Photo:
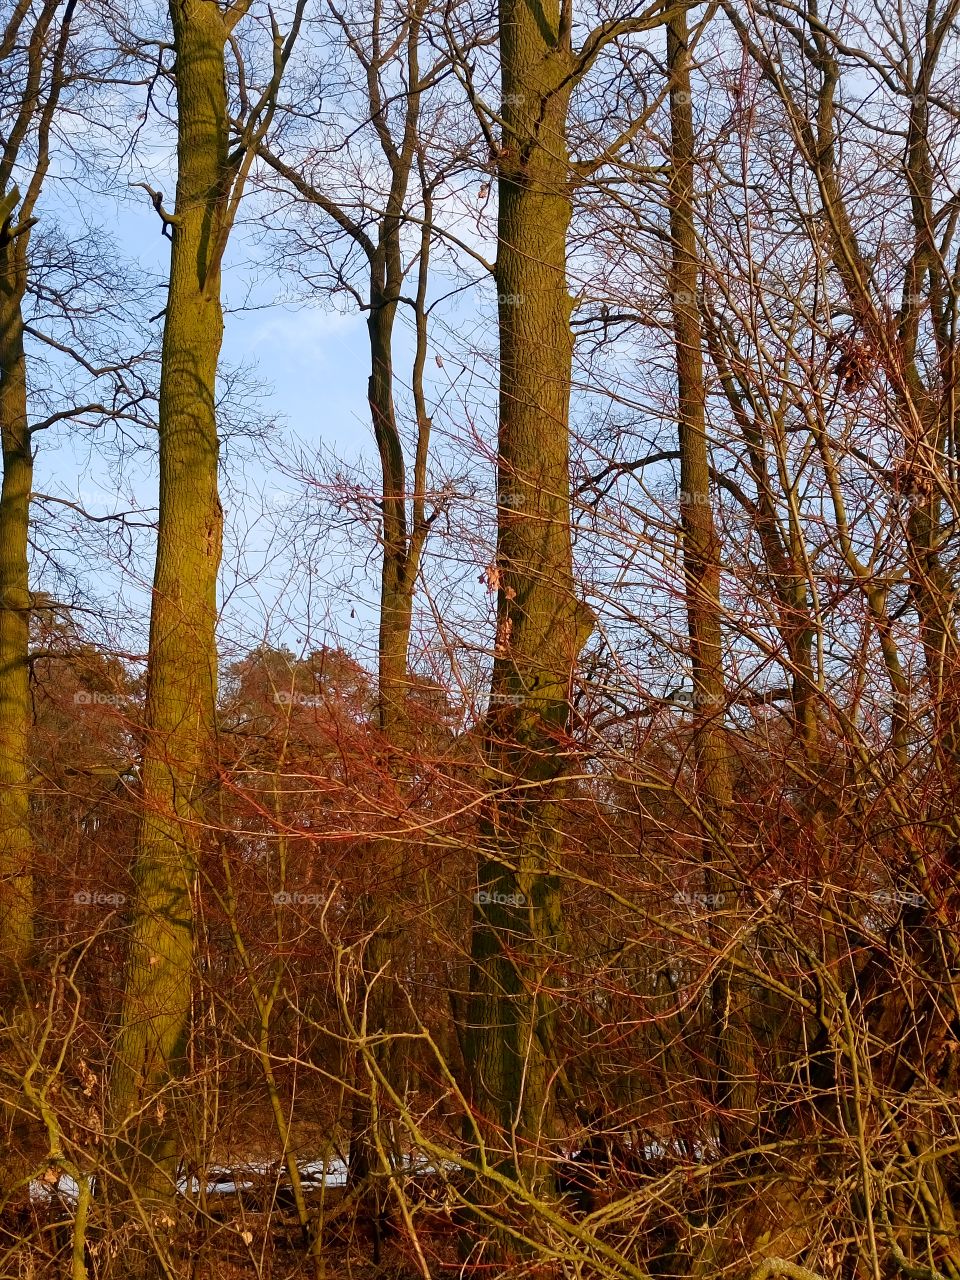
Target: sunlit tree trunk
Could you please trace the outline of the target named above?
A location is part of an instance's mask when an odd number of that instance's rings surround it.
[[[31,717],[28,662],[30,603],[27,552],[33,457],[29,428],[23,306],[28,280],[29,246],[36,205],[49,167],[50,128],[64,82],[64,66],[76,0],[68,0],[55,26],[60,0],[43,0],[32,12],[26,3],[11,7],[0,30],[0,64],[10,58],[14,76],[23,76],[17,99],[8,99],[8,114],[0,134],[0,439],[4,473],[0,493],[0,983],[15,979],[30,955],[33,939],[28,733]],[[29,157],[31,166],[22,197],[14,178]]]
[[[76,0],[44,0],[36,6],[8,6],[0,32],[0,66],[8,86],[15,84],[16,97],[5,94],[7,112],[0,130],[0,442],[3,470],[0,492],[0,999],[2,1003],[0,1053],[13,1080],[31,1053],[31,969],[34,958],[33,843],[31,828],[31,770],[29,754],[32,717],[29,644],[31,599],[28,562],[30,503],[33,484],[33,450],[28,415],[28,385],[24,311],[35,209],[49,168],[51,126],[66,78],[65,66]],[[28,1162],[16,1137],[27,1121],[22,1107],[4,1105],[0,1123],[0,1196],[21,1189]],[[25,183],[23,196],[13,178],[18,172]]]
[[[411,748],[408,717],[408,658],[418,554],[411,545],[407,519],[406,464],[396,416],[394,392],[393,335],[403,277],[398,213],[391,209],[382,220],[380,241],[371,256],[370,316],[367,323],[371,366],[368,388],[368,402],[381,465],[382,551],[378,645],[378,721],[387,758],[384,762],[388,775],[396,776],[404,754]],[[350,1181],[359,1184],[366,1182],[381,1164],[379,1148],[389,1152],[392,1145],[389,1127],[376,1121],[370,1093],[377,1093],[380,1074],[402,1089],[391,1035],[399,1030],[394,966],[399,935],[398,843],[390,838],[375,843],[370,852],[383,888],[368,894],[361,905],[364,932],[368,937],[363,958],[366,1030],[378,1039],[372,1049],[372,1064],[362,1057],[351,1123]],[[387,1205],[386,1191],[379,1187],[370,1189],[366,1206],[373,1228],[375,1261],[379,1262],[382,1227]]]
[[[30,957],[33,934],[28,736],[31,718],[28,659],[30,598],[27,553],[30,497],[33,483],[33,458],[28,426],[22,300],[26,285],[26,236],[10,237],[12,206],[0,231],[0,435],[2,439],[3,473],[0,495],[0,959],[5,987],[16,980]]]
[[[499,312],[500,364],[497,561],[493,573],[498,593],[498,623],[487,740],[490,798],[483,826],[472,942],[472,963],[466,1050],[475,1110],[491,1157],[533,1189],[547,1190],[551,1179],[544,1157],[555,1128],[551,1084],[553,1018],[549,993],[562,925],[559,871],[562,851],[561,804],[569,758],[570,687],[576,659],[591,630],[592,614],[575,596],[571,548],[569,468],[569,407],[572,357],[571,308],[566,275],[566,238],[571,212],[566,123],[573,68],[568,29],[557,2],[534,8],[523,0],[502,0],[499,18],[504,132],[498,167],[499,214],[496,274]]]
[[[26,285],[26,234],[12,239],[0,204],[0,436],[2,440],[3,472],[0,494],[0,997],[4,1005],[0,1043],[4,1059],[16,1063],[23,1050],[29,1051],[29,974],[34,947],[33,892],[29,736],[32,720],[29,674],[30,596],[27,557],[33,456],[28,426],[22,300]],[[27,1171],[17,1138],[24,1120],[18,1108],[3,1106],[0,1136],[0,1195],[14,1189]]]
[[[369,267],[367,332],[370,363],[367,397],[381,469],[381,560],[377,671],[377,718],[383,752],[383,773],[399,786],[416,737],[409,716],[409,650],[417,576],[428,529],[424,493],[431,424],[425,408],[422,375],[426,351],[427,287],[432,236],[432,197],[422,166],[420,123],[421,74],[418,60],[423,7],[412,5],[405,52],[409,91],[397,137],[391,131],[381,74],[395,54],[383,55],[381,11],[374,11],[370,28],[356,31],[354,49],[370,47],[369,61],[364,63],[370,120],[392,179],[384,206],[375,216],[375,236],[319,187],[265,146],[262,157],[304,200],[318,208],[351,237],[365,255]],[[357,914],[365,940],[360,993],[369,1047],[361,1056],[352,1109],[349,1168],[351,1184],[364,1184],[381,1163],[377,1143],[391,1145],[388,1127],[375,1122],[372,1102],[380,1077],[394,1078],[397,1068],[392,1037],[398,1029],[394,958],[403,928],[397,887],[401,872],[402,846],[394,837],[371,842],[370,858],[378,873],[378,888],[362,896]],[[423,213],[414,306],[416,341],[412,386],[416,413],[416,447],[410,495],[408,468],[397,417],[394,342],[396,320],[406,277],[402,238],[408,206],[410,181],[416,165],[420,172]],[[379,1256],[379,1230],[387,1198],[378,1190],[366,1199],[375,1230],[375,1254]]]
[[[217,577],[221,553],[222,512],[218,494],[218,443],[214,390],[223,329],[220,290],[222,212],[227,171],[227,106],[224,64],[227,23],[214,0],[172,0],[178,116],[178,176],[163,344],[159,413],[160,509],[151,623],[146,712],[147,735],[142,768],[142,813],[135,868],[136,888],[124,996],[111,1085],[112,1114],[122,1137],[122,1164],[136,1194],[151,1209],[169,1202],[174,1190],[175,1152],[171,1131],[163,1120],[170,1102],[163,1092],[177,1069],[188,1028],[194,934],[193,905],[205,798],[213,779],[215,748]]]

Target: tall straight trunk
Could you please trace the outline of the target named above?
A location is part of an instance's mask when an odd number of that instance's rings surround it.
[[[385,234],[371,264],[371,312],[368,322],[371,368],[367,395],[382,468],[382,558],[378,650],[378,718],[389,774],[396,772],[402,752],[409,747],[407,705],[408,683],[408,653],[411,628],[415,569],[407,529],[406,469],[395,411],[392,340],[402,274],[398,226]],[[375,842],[371,851],[383,889],[368,894],[362,903],[363,929],[369,936],[363,956],[363,986],[367,1033],[387,1037],[399,1030],[393,969],[400,930],[397,895],[397,843],[388,839]],[[367,1063],[362,1057],[351,1119],[350,1182],[364,1184],[380,1165],[379,1144],[390,1150],[392,1133],[382,1124],[375,1134],[376,1119],[370,1096],[378,1084],[368,1076]],[[378,1263],[388,1195],[384,1189],[372,1187],[364,1205],[373,1227],[374,1261]],[[397,1086],[397,1064],[391,1041],[385,1038],[374,1045],[373,1059],[376,1070]]]
[[[4,465],[0,493],[0,998],[4,1003],[0,1049],[10,1079],[32,1054],[31,968],[34,959],[33,848],[30,820],[31,796],[29,737],[32,719],[29,655],[31,601],[28,562],[30,503],[33,480],[33,452],[28,410],[24,307],[28,284],[29,249],[35,210],[49,166],[50,131],[61,93],[68,80],[67,55],[76,0],[66,0],[55,27],[61,0],[44,0],[38,5],[9,6],[0,30],[0,56],[9,86],[18,81],[19,101],[8,98],[0,148],[0,446]],[[18,1138],[31,1127],[20,1098],[3,1102],[0,1134],[0,1200],[7,1201],[8,1193],[23,1194],[32,1152]],[[26,181],[23,198],[13,178],[16,172]]]
[[[413,584],[410,580],[410,551],[407,523],[406,470],[394,403],[392,342],[401,279],[390,280],[384,289],[372,289],[371,315],[368,322],[371,363],[368,396],[375,436],[381,460],[383,548],[378,649],[378,714],[381,729],[389,745],[399,747],[405,734],[409,637],[412,623]],[[399,267],[399,241],[394,247]]]
[[[31,712],[29,677],[30,596],[27,558],[30,500],[33,480],[33,455],[28,427],[26,370],[22,306],[26,282],[26,234],[12,240],[0,228],[0,438],[2,442],[3,472],[0,493],[0,995],[3,1005],[0,1051],[15,1079],[18,1064],[29,1052],[29,974],[34,948],[30,774],[28,753]],[[25,1125],[22,1108],[5,1100],[0,1118],[0,1200],[22,1188],[31,1162],[21,1141]]]
[[[570,528],[569,407],[573,342],[566,274],[566,238],[572,207],[565,120],[574,73],[568,29],[556,0],[534,7],[526,0],[501,0],[499,15],[504,135],[498,166],[499,214],[496,277],[499,312],[500,360],[497,566],[498,622],[486,751],[491,792],[483,823],[472,936],[471,985],[465,1042],[473,1106],[491,1157],[533,1189],[549,1189],[548,1143],[555,1128],[551,1084],[553,1015],[549,993],[562,924],[560,889],[561,808],[569,751],[570,687],[575,661],[593,626],[591,613],[575,596]]]
[[[227,106],[224,59],[227,25],[214,0],[171,0],[178,109],[178,176],[163,344],[159,412],[160,507],[150,637],[141,817],[135,870],[136,888],[121,1021],[111,1085],[112,1113],[121,1133],[121,1164],[141,1200],[154,1207],[171,1201],[174,1189],[175,1153],[162,1093],[177,1069],[188,1028],[194,934],[192,897],[197,875],[203,805],[214,774],[217,661],[215,637],[217,577],[221,553],[222,511],[218,495],[218,445],[214,387],[223,329],[220,290],[221,229],[227,162]]]
[[[0,45],[4,61],[18,49],[17,75],[23,76],[18,103],[11,100],[0,144],[0,439],[4,473],[0,493],[0,987],[16,984],[33,947],[32,843],[29,824],[30,797],[27,752],[31,711],[29,695],[29,633],[30,599],[27,554],[30,498],[33,480],[33,457],[28,421],[23,305],[27,289],[29,245],[34,211],[49,165],[50,127],[65,80],[64,67],[76,0],[67,0],[55,37],[52,30],[60,0],[44,0],[28,19],[29,5],[13,6],[0,29]],[[33,162],[22,199],[14,178],[29,154]]]
[[[431,197],[420,169],[424,207],[415,305],[416,347],[412,377],[417,419],[417,440],[413,474],[413,492],[408,521],[408,473],[396,413],[393,355],[395,320],[405,278],[402,237],[404,209],[417,151],[420,102],[418,48],[420,21],[416,15],[407,33],[407,67],[412,87],[407,99],[401,144],[397,147],[387,127],[378,79],[368,68],[369,107],[393,178],[375,244],[361,233],[356,237],[367,253],[370,269],[368,334],[370,357],[368,400],[381,467],[382,558],[378,647],[378,715],[386,772],[398,781],[416,741],[409,710],[409,648],[417,574],[428,527],[423,507],[431,423],[426,413],[423,392],[423,367],[426,354],[426,297],[432,233]],[[373,1049],[373,1066],[401,1094],[404,1088],[397,1036],[407,1026],[396,984],[396,960],[404,929],[396,886],[405,879],[403,844],[387,838],[371,850],[382,886],[363,900],[364,932],[370,936],[364,954],[363,992],[366,1005],[367,1030],[383,1037]],[[353,1108],[350,1155],[350,1181],[363,1182],[382,1163],[378,1147],[396,1155],[397,1134],[375,1114],[372,1096],[378,1084],[367,1075],[368,1059],[364,1059]],[[373,1225],[375,1261],[379,1261],[381,1235],[387,1204],[387,1190],[372,1186],[366,1205]]]
[[[29,682],[29,636],[30,598],[27,555],[30,498],[33,481],[33,459],[27,414],[27,388],[22,303],[26,286],[27,234],[12,239],[6,226],[0,228],[0,439],[2,443],[3,473],[0,494],[0,979],[5,990],[15,986],[31,955],[33,932],[28,736],[31,718]]]
[[[721,898],[724,914],[737,920],[738,887],[715,844],[728,830],[733,801],[731,758],[724,724],[725,690],[723,655],[720,549],[711,506],[701,323],[698,303],[699,273],[695,215],[695,148],[686,11],[680,8],[667,25],[667,56],[670,79],[671,155],[672,165],[669,196],[672,249],[671,273],[677,370],[683,560],[694,697],[694,745],[696,780],[705,820],[702,836],[707,892]],[[711,1045],[716,1071],[719,1133],[724,1148],[732,1147],[753,1125],[755,1078],[746,993],[726,967],[713,982],[711,993]],[[725,947],[729,941],[714,927],[714,944]]]

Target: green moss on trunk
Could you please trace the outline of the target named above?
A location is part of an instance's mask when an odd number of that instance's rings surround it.
[[[558,4],[533,7],[525,0],[502,0],[500,18],[504,134],[499,163],[499,238],[496,268],[500,338],[498,590],[498,624],[487,747],[491,793],[484,822],[473,931],[471,981],[466,1048],[474,1105],[490,1157],[536,1191],[550,1190],[549,1143],[556,1130],[552,1089],[554,1015],[550,995],[562,926],[559,869],[563,844],[561,806],[569,754],[570,685],[577,656],[590,632],[591,616],[574,594],[570,527],[569,406],[573,346],[566,272],[566,240],[571,210],[566,124],[573,60]]]
[[[188,1030],[194,933],[193,904],[205,799],[214,781],[217,662],[215,637],[217,577],[221,553],[222,512],[218,495],[218,443],[215,404],[216,373],[223,331],[219,261],[227,165],[227,107],[224,66],[226,27],[216,3],[172,0],[178,110],[178,179],[162,357],[159,417],[160,509],[150,637],[141,819],[135,869],[136,888],[122,1013],[111,1085],[112,1114],[122,1133],[121,1155],[125,1173],[143,1203],[158,1210],[172,1201],[176,1153],[165,1117],[170,1101],[163,1094],[176,1070]]]
[[[33,483],[33,460],[28,428],[22,301],[26,284],[25,237],[0,245],[0,436],[2,440],[3,474],[0,492],[0,970],[5,984],[15,983],[31,955],[33,932],[28,734],[31,721],[28,662],[30,602],[27,555],[30,497]]]

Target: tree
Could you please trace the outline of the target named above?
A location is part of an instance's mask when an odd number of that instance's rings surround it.
[[[27,555],[31,491],[33,487],[33,449],[29,421],[24,306],[28,285],[29,246],[38,202],[50,162],[50,129],[65,79],[65,63],[76,2],[68,0],[57,23],[60,0],[45,0],[40,5],[17,4],[0,34],[0,65],[10,72],[9,88],[20,75],[23,87],[19,100],[7,101],[11,113],[0,151],[0,435],[2,439],[3,477],[0,492],[0,979],[6,987],[21,982],[33,945],[28,735],[31,718],[29,676],[30,587]],[[16,179],[25,170],[25,191],[22,196]]]
[[[667,66],[670,77],[671,161],[669,202],[672,246],[671,284],[675,333],[680,466],[680,506],[687,616],[690,640],[697,787],[702,795],[706,894],[739,902],[738,866],[730,857],[730,812],[733,805],[732,762],[723,718],[727,702],[723,662],[720,546],[712,511],[701,327],[698,298],[701,293],[695,212],[695,141],[691,88],[689,34],[685,9],[671,17],[667,27]],[[721,1144],[727,1150],[746,1138],[754,1122],[754,1065],[747,999],[738,973],[720,972],[712,987],[713,1031]],[[718,933],[713,942],[719,952],[725,941]],[[737,929],[739,911],[727,911]]]
[[[181,1061],[190,1011],[193,938],[193,904],[205,807],[216,779],[217,621],[216,591],[222,540],[222,510],[218,494],[217,369],[222,338],[221,269],[224,254],[256,148],[269,126],[281,77],[293,47],[305,3],[301,0],[285,39],[273,24],[273,63],[259,98],[246,98],[236,138],[230,139],[225,50],[252,0],[239,0],[223,12],[213,0],[170,0],[177,111],[177,191],[172,214],[154,200],[171,240],[170,274],[164,323],[159,409],[160,503],[145,709],[146,727],[130,948],[109,1093],[121,1172],[146,1213],[162,1214],[176,1196],[176,1141],[166,1116],[165,1090]]]
[[[572,185],[597,169],[607,158],[572,166],[568,146],[568,114],[571,95],[608,43],[659,24],[657,11],[595,28],[577,51],[572,44],[573,9],[558,2],[538,10],[521,0],[504,0],[498,10],[502,137],[489,143],[496,160],[498,219],[496,268],[500,348],[497,560],[491,571],[498,596],[498,621],[491,687],[487,752],[489,805],[482,834],[472,941],[466,1055],[485,1158],[509,1170],[530,1190],[550,1188],[549,1145],[554,1135],[551,989],[562,931],[559,876],[563,841],[560,807],[570,760],[571,687],[577,660],[592,631],[592,611],[577,595],[573,573],[570,524],[569,410],[573,347],[567,279],[567,237],[572,211]],[[640,126],[636,125],[610,147],[612,155]]]
[[[90,95],[115,75],[116,51],[94,44],[75,0],[13,5],[0,30],[0,105],[5,123],[0,138],[0,436],[4,468],[0,493],[0,984],[7,1013],[0,1056],[4,1070],[19,1079],[34,1053],[36,1025],[29,1011],[45,972],[37,963],[44,930],[36,927],[34,897],[36,781],[31,674],[40,655],[36,644],[57,608],[53,598],[31,589],[30,554],[58,561],[51,539],[31,524],[32,502],[45,497],[35,493],[34,460],[38,440],[54,427],[96,431],[108,423],[148,420],[147,396],[136,367],[147,355],[136,345],[144,332],[128,305],[135,294],[108,242],[78,228],[65,236],[54,200],[46,202],[50,186],[69,187],[72,175],[57,174],[56,149],[68,118],[90,120]],[[30,1127],[26,1116],[4,1106],[7,1137],[0,1176],[0,1193],[22,1195],[22,1138]],[[78,173],[89,175],[91,158],[88,149],[77,147]]]
[[[323,176],[325,147],[314,146],[297,161],[279,156],[275,145],[262,145],[261,156],[307,206],[323,215],[320,239],[347,240],[346,258],[359,251],[366,279],[362,291],[344,284],[344,265],[336,271],[336,287],[347,290],[367,314],[370,371],[367,396],[380,466],[381,490],[378,500],[381,551],[377,661],[378,717],[385,769],[396,779],[408,768],[417,733],[411,710],[410,643],[418,575],[433,514],[427,514],[427,489],[431,426],[424,386],[429,314],[428,297],[435,193],[447,176],[443,165],[433,172],[432,139],[426,136],[423,103],[449,73],[450,57],[444,54],[420,66],[429,34],[430,5],[418,0],[392,11],[378,5],[354,19],[331,6],[335,29],[351,56],[362,86],[359,114],[372,133],[383,164],[382,191],[376,173],[358,198],[337,173]],[[398,1077],[395,1035],[400,1030],[393,958],[402,929],[400,918],[402,844],[390,836],[374,843],[370,853],[381,870],[382,890],[364,900],[366,982],[361,995],[366,1031],[373,1041],[372,1078],[365,1058],[360,1054],[350,1162],[352,1179],[362,1184],[378,1169],[384,1149],[395,1162],[399,1154],[386,1123],[373,1133],[377,1074]],[[410,476],[398,407],[395,330],[398,312],[404,303],[411,308],[415,346],[410,377],[416,430]],[[372,1214],[375,1224],[382,1220],[386,1200],[374,1192]],[[313,245],[314,233],[310,228],[296,237],[295,243]],[[403,292],[410,274],[414,279],[410,297]],[[379,1236],[373,1251],[379,1259]]]

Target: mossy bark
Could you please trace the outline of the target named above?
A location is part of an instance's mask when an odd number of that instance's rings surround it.
[[[178,115],[178,177],[163,344],[159,412],[160,507],[150,635],[141,818],[135,869],[136,886],[122,1011],[111,1083],[112,1117],[121,1137],[121,1167],[141,1202],[156,1213],[173,1200],[176,1153],[170,1126],[164,1122],[170,1103],[167,1093],[188,1033],[194,936],[193,905],[205,799],[215,779],[216,587],[221,554],[222,511],[218,495],[218,448],[215,385],[223,328],[220,281],[227,161],[227,104],[224,67],[225,21],[213,0],[172,0]]]
[[[30,597],[27,556],[30,498],[33,481],[33,458],[27,418],[27,386],[22,303],[26,287],[26,234],[12,239],[0,230],[0,436],[2,440],[3,474],[0,495],[0,974],[5,988],[18,986],[33,946],[32,841],[29,822],[30,804],[28,737],[31,720],[29,680],[29,637]]]
[[[465,1044],[473,1104],[489,1159],[536,1191],[550,1191],[549,1143],[555,1129],[552,1087],[554,1017],[551,996],[562,924],[560,881],[564,776],[570,764],[570,688],[576,659],[592,628],[592,615],[575,594],[570,530],[569,407],[573,345],[566,271],[566,237],[571,214],[571,188],[566,129],[574,60],[559,4],[532,7],[527,0],[502,0],[499,16],[504,132],[498,164],[499,211],[497,271],[500,347],[497,586],[498,622],[487,741],[490,796],[484,820],[472,938],[471,988]]]
[[[69,78],[67,55],[76,0],[43,0],[42,4],[9,6],[0,33],[10,85],[20,77],[4,123],[0,148],[0,445],[4,467],[0,492],[0,995],[6,1004],[0,1048],[11,1081],[32,1055],[32,987],[37,975],[35,959],[30,743],[33,713],[30,688],[30,632],[31,600],[28,559],[30,507],[34,461],[28,414],[28,387],[24,313],[34,212],[49,168],[51,127],[62,90]],[[3,1106],[0,1164],[0,1199],[15,1188],[23,1195],[27,1158],[18,1138],[32,1123],[18,1098]],[[13,177],[17,173],[25,184],[23,197]]]
[[[18,1063],[30,1058],[30,973],[34,959],[33,839],[31,829],[31,792],[29,738],[32,721],[29,656],[31,594],[29,587],[28,552],[30,501],[33,479],[33,455],[27,417],[27,384],[22,303],[26,287],[28,233],[10,240],[0,227],[0,438],[2,442],[3,474],[0,489],[0,995],[5,1007],[0,1050],[13,1080],[18,1075]],[[23,1180],[29,1167],[20,1142],[30,1124],[17,1102],[4,1102],[0,1119],[0,1195],[23,1193]]]

